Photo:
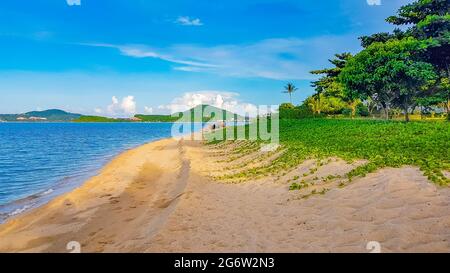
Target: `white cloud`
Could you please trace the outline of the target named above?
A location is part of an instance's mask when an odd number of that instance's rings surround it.
[[[366,0],[368,5],[372,6],[377,5],[377,6],[381,5],[381,0]]]
[[[103,113],[103,110],[100,108],[95,108],[94,111],[95,113],[99,114]]]
[[[308,72],[318,68],[329,66],[327,59],[332,57],[336,53],[349,51],[354,52],[360,49],[359,41],[352,34],[342,36],[323,36],[309,39],[287,38],[266,39],[254,43],[246,44],[207,46],[181,44],[159,49],[141,45],[86,44],[92,46],[109,47],[119,49],[122,55],[138,58],[158,58],[174,64],[174,70],[192,73],[211,73],[223,76],[240,77],[252,77],[282,80],[310,80],[316,78]],[[352,45],[348,43],[354,41]]]
[[[148,114],[152,114],[153,112],[153,108],[151,107],[145,106],[144,108],[144,112]]]
[[[70,6],[75,6],[73,5],[80,6],[81,4],[81,0],[66,0],[67,4]]]
[[[189,26],[202,26],[203,24],[199,18],[191,18],[188,16],[179,16],[176,21],[174,22],[180,25]]]
[[[233,92],[209,90],[205,91],[186,92],[181,96],[174,99],[170,104],[157,106],[159,110],[167,110],[171,113],[182,112],[190,109],[196,106],[201,104],[205,104],[213,106],[230,111],[231,112],[239,114],[243,116],[248,115],[253,117],[257,115],[258,107],[254,104],[243,102],[238,98],[240,94]]]
[[[136,113],[136,103],[134,99],[134,96],[127,96],[123,98],[122,97],[122,101],[118,101],[120,100],[115,96],[112,97],[112,102],[111,104],[107,106],[106,111],[109,115],[113,116],[126,115],[132,115]]]
[[[101,44],[81,44],[84,45],[98,47],[105,47],[118,49],[122,55],[137,58],[154,58],[163,60],[168,62],[190,66],[199,67],[216,67],[216,65],[210,64],[206,62],[198,62],[190,60],[179,59],[172,56],[168,54],[161,53],[157,53],[157,51],[147,46],[139,45],[123,45]]]
[[[124,98],[123,99],[121,105],[121,109],[125,112],[123,113],[132,114],[136,113],[136,103],[133,96],[128,96]]]

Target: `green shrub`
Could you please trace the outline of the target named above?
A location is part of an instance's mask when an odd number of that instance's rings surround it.
[[[280,119],[295,119],[310,118],[318,116],[318,115],[315,116],[312,112],[306,105],[302,105],[295,107],[291,104],[289,103],[285,103],[281,105],[280,106],[279,111]]]
[[[347,117],[350,117],[352,113],[352,110],[349,108],[345,108],[342,110],[342,114]]]
[[[356,110],[356,115],[359,116],[366,117],[370,115],[368,114],[370,114],[367,106],[362,103],[361,103],[357,105]]]

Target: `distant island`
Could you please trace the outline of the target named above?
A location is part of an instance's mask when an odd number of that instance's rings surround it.
[[[71,113],[57,109],[53,109],[42,111],[33,111],[21,114],[0,114],[0,122],[81,122],[159,122],[189,122],[194,121],[194,112],[200,110],[203,114],[207,106],[212,113],[218,113],[222,112],[222,116],[217,116],[213,114],[207,114],[203,115],[202,120],[203,122],[220,120],[233,121],[233,120],[240,121],[244,121],[245,118],[237,114],[209,105],[199,105],[191,109],[183,112],[176,113],[173,115],[149,115],[137,114],[130,118],[114,118],[110,117],[86,115]]]
[[[68,122],[72,121],[81,117],[83,115],[79,114],[69,113],[65,111],[57,109],[49,109],[51,110],[39,111],[33,111],[21,114],[0,114],[0,121],[7,122],[31,122],[29,121],[36,122]]]

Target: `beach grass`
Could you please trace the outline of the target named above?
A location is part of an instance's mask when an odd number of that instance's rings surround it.
[[[267,166],[259,166],[231,174],[224,175],[221,179],[230,179],[247,180],[269,175],[278,175],[294,168],[307,159],[323,159],[333,157],[338,157],[350,162],[363,159],[366,163],[354,169],[347,174],[348,181],[357,176],[364,176],[369,173],[384,167],[418,166],[431,181],[439,185],[450,185],[450,180],[443,174],[443,170],[450,171],[450,123],[445,121],[421,122],[414,122],[406,123],[398,121],[391,121],[364,119],[323,119],[280,120],[280,143],[284,152]],[[248,150],[236,145],[235,152],[240,153]],[[252,151],[255,145],[247,145]]]

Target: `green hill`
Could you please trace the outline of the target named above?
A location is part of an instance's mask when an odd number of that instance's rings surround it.
[[[195,107],[183,112],[179,112],[172,115],[135,115],[135,117],[145,122],[189,122],[191,121],[200,122],[200,121],[204,122],[221,120],[225,120],[229,121],[234,120],[244,120],[244,117],[223,109],[208,105],[199,105]],[[201,120],[197,120],[194,116],[194,114],[197,110],[202,116]],[[223,113],[221,117],[219,113]]]
[[[53,122],[68,122],[76,119],[82,116],[81,115],[67,112],[62,110],[56,109],[50,109],[43,111],[33,111],[22,114],[0,114],[0,120],[5,121],[20,121]]]
[[[203,121],[210,121],[225,120],[229,121],[234,120],[244,120],[244,117],[241,116],[226,110],[209,105],[199,105],[195,107],[180,114],[182,114],[182,120],[184,120],[189,121],[189,117],[194,117],[194,113],[197,111],[202,114],[203,118]]]

